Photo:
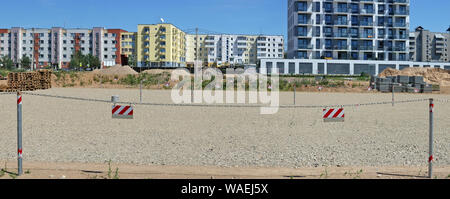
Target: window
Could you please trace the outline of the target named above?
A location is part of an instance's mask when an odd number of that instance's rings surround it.
[[[307,11],[307,2],[298,2],[297,5],[297,11]]]
[[[320,2],[316,2],[315,11],[316,12],[320,12]]]
[[[297,36],[307,36],[307,27],[300,26],[300,28],[299,26],[297,30],[298,32]]]
[[[308,18],[306,14],[299,14],[298,17],[298,23],[301,24],[307,24],[308,22]]]

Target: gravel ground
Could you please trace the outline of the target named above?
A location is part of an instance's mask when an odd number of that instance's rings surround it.
[[[259,108],[222,108],[137,106],[134,112],[135,120],[111,120],[111,104],[94,102],[75,101],[36,96],[24,95],[23,100],[23,132],[24,159],[32,161],[59,162],[102,163],[108,160],[118,163],[195,166],[222,166],[226,167],[241,166],[275,167],[360,166],[427,166],[428,146],[428,102],[388,105],[381,105],[350,108],[346,108],[346,121],[342,123],[324,123],[321,118],[322,109],[280,109],[276,115],[259,115]],[[0,95],[0,160],[16,160],[17,143],[15,95]],[[297,105],[345,104],[390,101],[392,94],[318,93],[296,93]],[[450,166],[450,103],[436,102],[435,119],[435,166]],[[90,89],[58,88],[36,92],[57,95],[83,97],[109,100],[111,95],[119,94],[122,101],[139,101],[139,90]],[[144,102],[170,103],[170,91],[145,90],[144,95]],[[450,95],[397,94],[395,99],[402,100],[433,97],[450,100]],[[292,93],[281,93],[281,104],[291,105],[293,97]]]

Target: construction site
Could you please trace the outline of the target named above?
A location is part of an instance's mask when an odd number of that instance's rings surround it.
[[[112,67],[91,72],[61,74],[44,71],[7,74],[6,87],[0,95],[0,122],[2,126],[0,145],[0,166],[3,171],[17,170],[16,91],[22,91],[23,115],[23,165],[25,174],[18,178],[108,178],[108,170],[118,168],[117,176],[121,178],[259,178],[291,179],[318,178],[366,178],[383,179],[400,178],[404,179],[427,178],[429,136],[429,99],[434,98],[434,178],[448,179],[450,168],[450,137],[449,130],[450,95],[444,92],[449,79],[447,70],[434,75],[404,74],[400,71],[386,70],[378,78],[388,76],[393,85],[397,82],[406,83],[405,75],[413,76],[412,80],[418,84],[440,84],[440,91],[409,93],[395,93],[395,101],[390,94],[369,89],[371,80],[358,82],[360,87],[349,86],[350,80],[346,80],[340,89],[330,86],[301,84],[293,90],[280,92],[280,107],[278,113],[271,115],[261,115],[259,106],[207,104],[185,105],[175,105],[171,100],[171,88],[176,82],[169,81],[170,71],[156,70],[144,72],[156,83],[140,91],[139,84],[130,79],[130,75],[137,77],[145,71],[139,73],[126,67],[116,68]],[[132,120],[111,119],[111,96],[120,96],[120,103],[133,106],[134,116]],[[324,123],[322,112],[327,107],[340,107],[345,109],[345,123]],[[133,81],[126,84],[113,83],[127,80]],[[381,91],[388,88],[382,84],[378,84]],[[12,178],[4,173],[0,178]],[[319,91],[318,86],[325,87]]]

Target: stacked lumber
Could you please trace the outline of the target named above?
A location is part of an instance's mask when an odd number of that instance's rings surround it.
[[[0,91],[6,92],[23,91],[31,91],[51,88],[51,71],[45,70],[38,70],[40,71],[30,72],[12,72],[8,74],[8,88],[4,88]]]

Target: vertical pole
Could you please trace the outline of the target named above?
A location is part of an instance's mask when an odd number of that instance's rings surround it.
[[[429,157],[428,161],[429,165],[428,177],[431,178],[432,178],[432,170],[433,152],[433,119],[434,105],[434,101],[431,97],[430,102],[430,113],[429,120],[430,118],[429,125]]]
[[[19,90],[17,93],[17,124],[18,142],[18,174],[19,176],[23,174],[22,163],[22,94]]]
[[[392,106],[394,106],[394,84],[392,84]]]
[[[140,82],[140,103],[142,103],[142,79]]]
[[[296,82],[294,82],[294,105],[296,105]]]

